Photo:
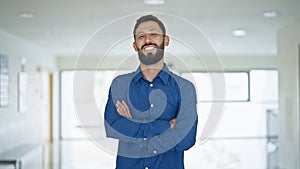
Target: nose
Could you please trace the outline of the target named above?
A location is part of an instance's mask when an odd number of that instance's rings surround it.
[[[152,42],[152,39],[150,34],[145,34],[145,43],[147,44]]]

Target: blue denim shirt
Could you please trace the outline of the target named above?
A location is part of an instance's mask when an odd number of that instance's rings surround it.
[[[143,169],[147,168],[152,169],[184,169],[184,152],[194,145],[196,140],[197,119],[196,104],[196,94],[195,89],[192,83],[176,75],[169,71],[166,64],[163,69],[152,82],[146,80],[139,69],[134,72],[116,77],[113,81],[109,92],[109,96],[105,110],[105,125],[107,137],[114,138],[119,140],[118,152],[116,166],[117,169]],[[119,115],[116,110],[115,102],[124,100],[128,104],[133,118],[127,118]],[[170,128],[170,121],[176,117],[176,123],[173,129]]]

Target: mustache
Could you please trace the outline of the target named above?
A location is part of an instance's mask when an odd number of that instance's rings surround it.
[[[146,43],[148,44],[144,44],[141,48],[142,50],[145,46],[150,45],[155,45],[153,46],[157,47],[159,46],[153,43]]]

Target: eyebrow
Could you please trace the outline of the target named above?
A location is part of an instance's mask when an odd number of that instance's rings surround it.
[[[161,32],[162,34],[162,32],[155,28],[152,28],[148,31],[150,32],[154,31],[158,31],[160,33]],[[143,30],[135,33],[138,34],[145,33],[145,31]]]

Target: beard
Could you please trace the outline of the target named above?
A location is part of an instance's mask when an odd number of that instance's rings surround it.
[[[143,45],[141,49],[138,52],[138,54],[140,62],[146,65],[150,65],[155,64],[163,58],[164,52],[164,41],[162,44],[158,46],[159,45],[154,44],[150,43],[152,44],[147,44]],[[152,53],[144,54],[142,50],[144,46],[146,46],[147,45],[155,45],[157,49],[157,52],[156,53]]]

